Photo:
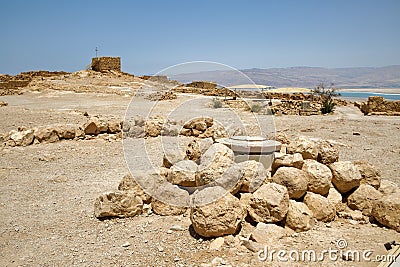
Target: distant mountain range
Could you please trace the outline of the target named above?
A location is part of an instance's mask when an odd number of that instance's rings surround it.
[[[278,87],[304,87],[311,88],[322,82],[328,85],[334,83],[336,87],[343,88],[400,88],[400,65],[392,65],[394,66],[376,67],[331,68],[311,67],[269,68],[271,69],[245,69],[241,71],[251,79],[254,83]],[[230,70],[224,71],[205,71],[194,73],[188,73],[171,76],[170,78],[186,83],[195,80],[203,80],[214,81],[223,86],[230,86],[240,84],[247,84],[251,81],[236,71]]]

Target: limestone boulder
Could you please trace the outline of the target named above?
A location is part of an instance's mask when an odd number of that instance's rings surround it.
[[[117,120],[110,120],[108,123],[108,133],[115,134],[121,132],[121,121]]]
[[[399,188],[397,184],[391,181],[387,180],[381,180],[380,186],[378,191],[385,195],[391,194],[396,192],[399,191]]]
[[[318,148],[316,143],[308,138],[303,136],[301,136],[291,142],[290,143],[287,148],[288,153],[292,154],[296,153],[300,153],[302,155],[303,159],[317,159],[318,155]]]
[[[263,244],[272,244],[278,242],[282,238],[291,234],[291,231],[287,229],[272,223],[265,223],[259,222],[256,227],[250,236],[250,239],[258,243]]]
[[[332,173],[330,169],[326,165],[322,164],[317,161],[313,160],[305,160],[302,169],[308,176],[308,191],[323,195],[327,195],[329,191],[331,185],[332,177]]]
[[[234,156],[233,151],[223,144],[216,143],[211,145],[209,149],[201,156],[200,161],[199,168],[199,173],[196,177],[196,182],[197,186],[200,186],[208,184],[222,177],[223,174],[225,173],[229,166],[233,164]]]
[[[112,217],[130,217],[138,215],[142,213],[143,207],[143,203],[140,197],[134,195],[127,192],[119,191],[114,192],[108,192],[103,194],[96,199],[94,206],[94,213],[97,218]]]
[[[272,173],[275,173],[278,168],[283,167],[294,167],[300,169],[302,168],[304,161],[302,156],[300,153],[288,154],[278,153],[274,153],[274,160],[272,166]]]
[[[171,171],[169,172],[167,176],[167,180],[173,184],[188,187],[192,187],[196,186],[196,175],[198,168],[198,166],[194,161],[190,160],[184,160],[176,163],[170,168]]]
[[[289,196],[288,191],[286,187],[279,184],[273,183],[269,183],[263,185],[257,190],[253,193],[250,200],[248,212],[252,219],[257,222],[263,222],[267,223],[276,222],[282,221],[285,217],[287,213],[289,204]]]
[[[378,222],[387,227],[395,230],[400,233],[400,192],[396,192],[388,195],[385,195],[381,198],[375,201],[372,211],[372,215]]]
[[[191,209],[190,218],[193,228],[197,234],[206,237],[216,237],[233,234],[237,233],[245,217],[246,212],[239,202],[239,200],[229,193],[227,193],[214,202],[200,206],[195,206]],[[203,202],[205,198],[212,198],[216,194],[214,190],[220,190],[220,192],[225,192],[223,188],[218,189],[214,188],[206,188],[198,193],[194,199],[194,203]]]
[[[249,161],[245,161],[238,164],[239,168],[242,170],[243,174],[241,180],[241,186],[240,191],[243,192],[251,192],[251,193],[258,189],[265,181],[267,177],[267,172],[264,167],[262,163],[252,160],[247,160]]]
[[[118,190],[123,191],[130,192],[139,197],[143,202],[144,203],[149,204],[151,200],[151,196],[147,194],[131,175],[130,172],[123,177],[118,186]]]
[[[73,139],[76,137],[76,133],[79,129],[74,125],[62,125],[57,128],[57,132],[59,137],[59,139]]]
[[[329,190],[328,195],[326,196],[328,200],[335,208],[337,212],[345,210],[347,206],[346,203],[343,202],[343,198],[339,191],[337,191],[337,189],[333,187],[332,186]]]
[[[322,140],[318,142],[318,147],[317,145],[318,152],[317,161],[321,163],[326,165],[331,163],[336,162],[339,160],[339,152],[337,148],[331,143],[327,141],[323,140]]]
[[[52,127],[44,127],[42,128],[38,128],[34,130],[35,139],[39,141],[41,143],[51,143],[59,141],[59,137],[58,134],[57,129],[56,129]]]
[[[9,139],[10,139],[15,142],[15,145],[18,146],[26,146],[32,144],[35,136],[34,135],[34,130],[30,129],[25,129],[27,130],[16,131],[14,130],[9,133]]]
[[[379,169],[373,165],[365,161],[360,160],[358,161],[353,161],[353,163],[358,169],[360,173],[362,178],[361,180],[361,184],[366,184],[370,185],[376,189],[379,189],[381,181],[381,177],[382,173],[380,169]]]
[[[328,222],[334,220],[336,214],[336,210],[334,205],[325,197],[321,195],[310,192],[307,192],[307,193],[304,198],[304,202],[307,206],[312,212],[315,218],[319,221]]]
[[[149,137],[156,137],[160,135],[161,135],[162,127],[164,123],[165,122],[161,119],[153,118],[154,119],[147,120],[145,123],[145,128],[144,126],[145,131],[145,135]]]
[[[187,146],[185,159],[196,161],[200,158],[202,154],[200,150],[200,142],[195,139],[191,141]]]
[[[132,125],[129,129],[129,130],[126,134],[127,137],[136,138],[142,138],[146,135],[144,127],[135,125]]]
[[[312,211],[307,207],[307,205],[301,202],[298,202],[294,200],[289,200],[289,206],[288,211],[286,217],[286,225],[290,228],[297,232],[306,231],[311,229],[314,224],[314,219]]]
[[[358,169],[352,162],[348,161],[342,161],[340,162],[336,162],[329,165],[333,175],[332,180],[333,183],[340,193],[346,193],[355,188],[359,186],[362,178],[360,173]]]
[[[156,199],[152,199],[151,203],[153,211],[155,214],[163,216],[173,216],[180,215],[185,213],[187,209],[187,207],[178,206],[169,204],[158,200]]]
[[[165,150],[164,153],[162,166],[168,168],[172,167],[175,164],[185,159],[185,154],[179,150]]]
[[[290,139],[289,138],[285,133],[281,132],[277,132],[274,139],[282,144],[287,144],[287,146],[290,142]]]
[[[221,176],[221,177],[209,184],[207,185],[218,186],[219,186],[223,188],[228,192],[229,192],[234,195],[234,194],[238,193],[242,186],[242,183],[243,171],[237,163],[232,163]]]
[[[295,199],[301,198],[306,193],[308,185],[308,179],[307,174],[303,171],[299,169],[292,167],[280,167],[272,177],[272,182],[282,185],[286,187],[290,198]]]
[[[358,210],[362,211],[363,215],[367,216],[371,215],[372,209],[374,204],[376,200],[380,199],[380,198],[384,195],[370,185],[365,184],[361,184],[347,199],[347,204],[351,209]]]

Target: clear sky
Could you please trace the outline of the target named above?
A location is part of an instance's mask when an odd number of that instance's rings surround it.
[[[215,0],[115,1],[105,1],[75,0],[63,1],[45,0],[25,1],[0,1],[0,23],[1,27],[0,48],[0,73],[15,73],[36,69],[75,71],[85,68],[95,54],[95,46],[99,47],[99,56],[121,56],[123,70],[135,74],[152,74],[172,65],[188,61],[203,60],[220,62],[240,69],[303,66],[338,67],[400,65],[400,0],[319,0],[233,1]]]

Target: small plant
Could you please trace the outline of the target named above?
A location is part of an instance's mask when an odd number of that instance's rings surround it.
[[[333,99],[333,97],[338,96],[340,96],[340,94],[336,92],[338,90],[332,86],[334,86],[333,82],[329,88],[326,88],[324,84],[320,83],[315,89],[313,89],[312,93],[320,96],[322,102],[322,106],[321,110],[322,114],[327,114],[333,112],[336,105],[336,104]]]
[[[262,107],[260,104],[252,104],[250,108],[251,112],[253,112],[257,113],[261,111]]]
[[[215,98],[217,97],[213,98],[213,108],[219,109],[217,108],[222,108],[222,106],[223,106],[221,101],[217,98]]]

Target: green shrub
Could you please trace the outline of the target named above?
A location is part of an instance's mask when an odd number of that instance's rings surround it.
[[[217,98],[213,98],[213,108],[222,108],[223,106],[221,101]]]
[[[262,107],[260,104],[252,104],[250,108],[251,112],[253,112],[257,113],[261,111]]]
[[[322,83],[321,83],[312,91],[314,95],[315,94],[319,95],[321,99],[322,105],[322,106],[321,110],[322,114],[327,114],[333,112],[336,105],[332,97],[341,95],[335,91],[338,90],[332,86],[334,86],[333,82],[330,87],[331,88],[326,88],[324,84]]]

